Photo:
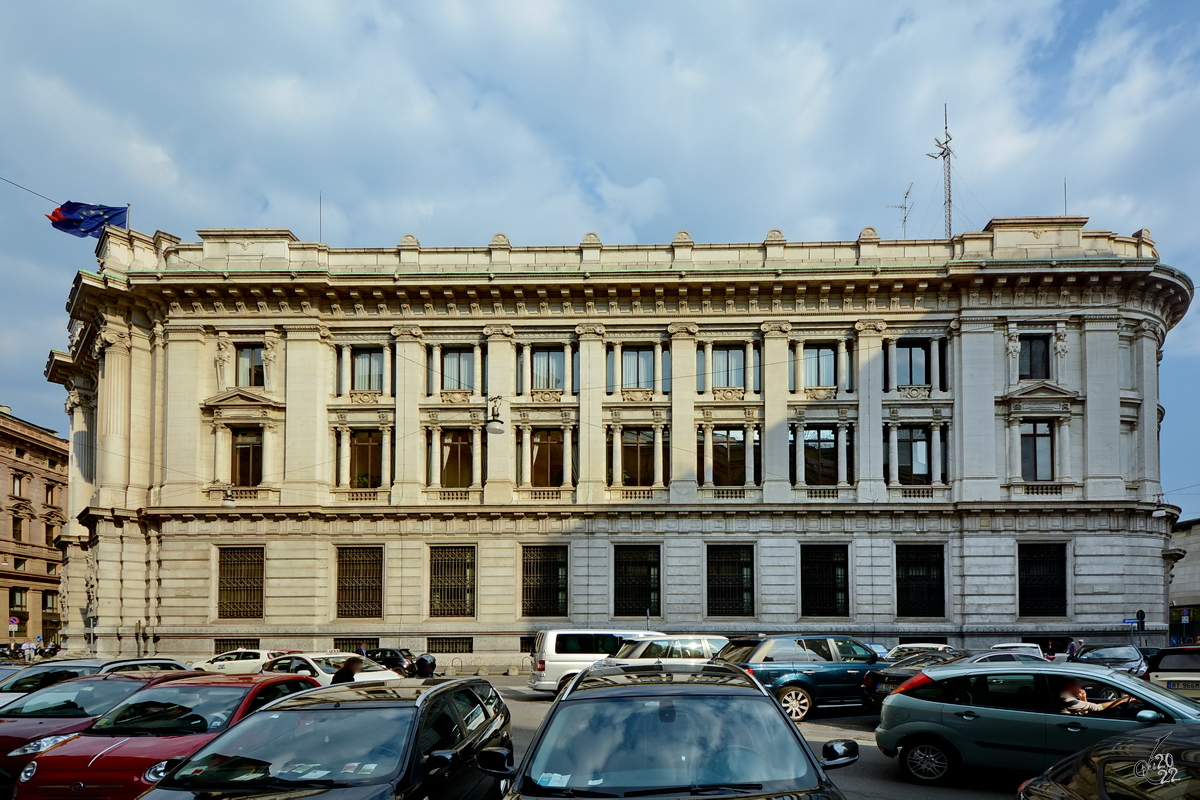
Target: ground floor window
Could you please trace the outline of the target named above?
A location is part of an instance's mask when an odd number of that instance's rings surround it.
[[[945,616],[944,547],[939,544],[927,545],[897,544],[896,549],[896,614],[901,617],[941,617]]]
[[[568,546],[523,546],[522,610],[523,616],[562,617],[568,616]]]
[[[432,546],[430,550],[430,617],[471,617],[475,615],[475,583],[476,555],[474,546]]]
[[[218,617],[225,619],[261,618],[263,613],[264,549],[260,547],[229,547],[218,549]]]
[[[660,562],[662,549],[657,545],[615,545],[614,550],[614,616],[661,616]]]
[[[342,618],[379,618],[383,616],[383,547],[339,547],[337,551],[337,617]]]
[[[427,637],[426,644],[426,651],[431,654],[446,653],[473,653],[473,637]]]
[[[709,616],[753,616],[755,612],[754,591],[754,545],[707,545],[707,612]]]
[[[849,617],[849,578],[847,545],[802,545],[800,557],[801,616],[838,617]]]
[[[1042,543],[1018,543],[1018,587],[1019,615],[1025,617],[1065,617],[1067,613],[1067,572],[1066,543]]]

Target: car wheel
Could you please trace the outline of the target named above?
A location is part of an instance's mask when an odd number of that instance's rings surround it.
[[[906,745],[902,748],[900,756],[900,765],[906,777],[917,783],[930,785],[944,783],[951,777],[957,765],[957,754],[947,745],[936,739],[921,739]]]
[[[789,686],[781,689],[777,692],[777,698],[790,718],[795,722],[800,722],[808,715],[814,706],[812,696],[806,689],[796,686]]]

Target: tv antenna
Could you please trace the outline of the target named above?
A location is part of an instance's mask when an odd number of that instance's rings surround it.
[[[908,202],[909,197],[914,184],[910,182],[910,185],[904,194],[902,204],[898,205],[888,205],[887,208],[902,210],[902,238],[907,239],[907,223],[911,207]]]
[[[944,183],[945,231],[947,240],[952,237],[952,201],[951,178],[951,158],[953,154],[950,144],[952,138],[948,131],[948,107],[944,103],[944,139],[940,141],[935,137],[936,152],[926,154],[931,158],[940,159],[944,162]]]

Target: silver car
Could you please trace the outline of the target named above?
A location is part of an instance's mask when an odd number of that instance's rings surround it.
[[[671,635],[643,634],[624,639],[617,653],[599,662],[605,666],[622,666],[668,662],[672,663],[699,664],[705,663],[718,653],[729,641],[726,637],[711,634],[699,635]]]
[[[1130,675],[1108,668],[1074,663],[1067,665],[1031,662],[1015,664],[954,664],[927,668],[887,696],[882,707],[880,723],[875,732],[879,749],[889,757],[899,756],[901,769],[915,782],[931,784],[944,782],[963,766],[997,767],[1035,773],[1110,736],[1158,724],[1194,724],[1200,722],[1200,703]]]

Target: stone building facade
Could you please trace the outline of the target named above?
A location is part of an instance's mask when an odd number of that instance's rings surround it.
[[[0,500],[0,532],[0,592],[7,602],[7,620],[17,619],[16,628],[8,624],[6,643],[18,644],[28,640],[57,641],[61,626],[60,584],[62,559],[58,544],[65,525],[68,462],[67,443],[52,431],[15,417],[8,406],[0,406]]]
[[[79,273],[71,293],[71,351],[51,353],[46,375],[69,391],[74,443],[99,454],[94,462],[73,453],[65,586],[71,638],[92,618],[99,651],[199,655],[242,643],[321,649],[369,639],[442,653],[466,663],[516,664],[538,628],[619,625],[675,631],[836,630],[883,642],[911,637],[971,645],[1030,637],[1116,635],[1134,609],[1146,609],[1151,630],[1164,634],[1170,515],[1160,517],[1158,359],[1167,332],[1185,313],[1194,289],[1187,276],[1161,263],[1147,230],[1127,237],[1085,228],[1085,217],[1002,218],[950,239],[883,241],[867,227],[854,242],[788,242],[778,230],[755,244],[701,244],[682,233],[667,245],[605,245],[592,233],[574,247],[518,247],[499,234],[485,247],[423,247],[411,234],[391,248],[336,248],[298,241],[288,230],[204,230],[196,243],[109,228],[97,247],[99,271]]]

